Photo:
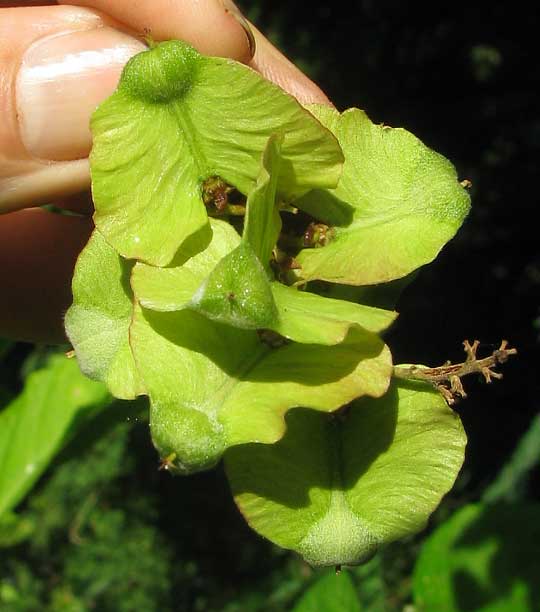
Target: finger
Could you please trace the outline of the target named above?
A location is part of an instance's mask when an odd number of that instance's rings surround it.
[[[61,4],[75,4],[99,10],[104,12],[135,30],[146,34],[158,41],[179,38],[191,44],[203,54],[231,58],[246,63],[253,57],[253,38],[248,24],[232,1],[226,0],[60,0]]]
[[[55,214],[38,209],[30,209],[0,216],[0,282],[3,289],[0,304],[0,337],[36,342],[57,343],[66,341],[63,329],[63,317],[72,300],[70,288],[76,257],[87,241],[92,230],[92,222],[88,218]]]
[[[113,92],[125,62],[135,53],[145,48],[140,41],[114,28],[115,22],[89,9],[63,6],[0,9],[0,117],[0,212],[51,201],[84,190],[89,184],[88,154],[91,144],[88,118],[98,103]]]
[[[255,55],[249,65],[261,73],[264,77],[280,86],[280,87],[294,96],[302,103],[315,103],[332,105],[325,93],[268,41],[256,27],[251,24],[251,28],[255,39]]]
[[[305,75],[267,40],[256,27],[249,23],[231,0],[155,0],[151,2],[127,0],[74,0],[76,4],[103,10],[139,31],[147,31],[156,39],[182,38],[193,44],[200,51],[205,54],[231,57],[246,62],[269,80],[277,84],[304,103],[316,103],[331,104],[322,90]],[[233,20],[229,18],[233,16],[245,32],[245,37],[239,36],[238,28],[233,26]],[[248,43],[246,48],[246,35]]]
[[[8,2],[2,3],[2,8],[23,7],[36,6],[53,5],[57,4],[56,0],[22,0],[18,2]]]

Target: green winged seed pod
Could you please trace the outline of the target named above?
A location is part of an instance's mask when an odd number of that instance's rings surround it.
[[[130,336],[135,356],[151,400],[151,427],[153,441],[162,457],[174,457],[171,467],[183,473],[195,472],[214,466],[228,447],[254,442],[273,444],[285,434],[284,416],[291,407],[303,406],[324,412],[331,412],[360,396],[380,396],[386,391],[391,373],[391,356],[386,346],[376,335],[352,329],[345,341],[335,346],[289,344],[273,349],[261,341],[256,331],[244,330],[213,321],[191,310],[166,313],[145,310],[136,313]]]
[[[366,398],[355,401],[343,414],[327,415],[306,410],[293,410],[287,415],[287,434],[274,445],[251,444],[230,449],[225,456],[226,470],[236,502],[250,526],[276,544],[296,551],[314,566],[354,565],[367,560],[384,544],[416,532],[423,528],[430,515],[453,484],[463,461],[466,438],[459,418],[448,406],[440,394],[427,384],[393,383],[387,393],[379,399]]]
[[[109,243],[123,256],[162,266],[169,264],[185,241],[207,228],[208,220],[202,197],[203,184],[210,177],[218,176],[245,194],[251,191],[259,172],[261,154],[270,136],[276,133],[283,133],[282,152],[284,160],[277,180],[280,196],[291,200],[314,188],[331,188],[336,186],[342,169],[343,155],[336,138],[311,114],[292,97],[251,69],[232,60],[202,56],[185,42],[169,40],[133,57],[125,67],[117,91],[98,108],[91,120],[93,147],[90,159],[96,225]]]
[[[145,393],[141,377],[135,364],[129,342],[129,333],[133,312],[133,296],[129,282],[133,263],[123,260],[108,244],[100,233],[96,229],[78,259],[72,283],[73,303],[66,314],[65,321],[66,333],[74,348],[82,372],[92,379],[104,382],[115,397],[122,399],[133,399],[137,396]]]
[[[323,411],[331,411],[362,395],[379,396],[386,391],[392,371],[390,352],[377,336],[360,326],[347,321],[326,346],[312,339],[310,344],[290,343],[274,349],[263,342],[257,330],[247,329],[231,320],[224,322],[193,306],[191,296],[215,268],[226,243],[236,252],[242,243],[232,227],[223,221],[212,221],[213,238],[208,248],[177,268],[158,268],[139,263],[133,269],[132,284],[136,298],[143,308],[136,309],[130,332],[130,340],[136,361],[151,400],[151,426],[154,443],[163,457],[174,456],[173,467],[185,473],[208,468],[217,462],[227,447],[254,441],[272,443],[281,438],[285,430],[284,415],[291,407],[304,406]],[[357,317],[377,325],[388,325],[393,317],[373,309],[361,310]],[[314,331],[299,328],[306,338],[316,337],[318,320],[311,323]],[[249,269],[238,271],[239,278],[235,282],[249,284]],[[226,304],[227,294],[221,298]]]
[[[139,263],[134,268],[132,282],[138,301],[147,309],[165,312],[190,308],[211,319],[246,329],[269,329],[288,339],[304,343],[333,345],[344,341],[351,327],[356,326],[377,334],[389,327],[398,313],[341,300],[326,298],[313,293],[286,286],[274,280],[268,264],[281,227],[276,201],[276,170],[280,163],[280,147],[278,139],[271,137],[266,147],[257,184],[247,197],[244,232],[241,240],[230,225],[218,220],[212,221],[213,237],[207,248],[179,266],[161,268]]]
[[[156,302],[169,299],[183,283],[190,297],[215,266],[215,261],[239,244],[240,238],[227,222],[212,221],[213,237],[209,247],[176,268],[158,268],[136,263],[132,273],[133,295],[125,280],[131,268],[96,231],[78,261],[74,285],[74,303],[67,315],[68,330],[81,365],[89,375],[105,382],[115,395],[126,399],[144,391],[151,399],[151,425],[153,441],[162,457],[174,456],[171,467],[185,474],[214,466],[228,446],[256,441],[271,443],[282,437],[285,430],[284,416],[290,407],[306,406],[323,411],[332,411],[361,395],[380,396],[387,390],[392,370],[391,356],[387,347],[376,335],[358,326],[351,328],[344,341],[333,346],[293,343],[274,349],[262,342],[257,331],[242,329],[213,320],[190,308],[161,312],[139,307],[142,287],[150,289]],[[141,271],[159,273],[159,277],[143,275],[137,273]]]
[[[398,313],[345,300],[344,285],[366,297],[365,287],[400,279],[433,259],[457,230],[468,212],[469,200],[451,164],[406,131],[373,125],[362,111],[352,109],[342,114],[326,106],[306,108],[248,67],[223,58],[203,57],[183,41],[167,41],[133,58],[126,67],[117,90],[93,115],[91,168],[96,230],[78,260],[73,281],[74,301],[66,316],[66,328],[84,373],[103,382],[116,397],[126,399],[148,394],[152,440],[171,472],[187,474],[213,467],[225,454],[228,476],[238,505],[254,529],[277,544],[297,551],[312,565],[355,564],[367,559],[383,544],[419,530],[454,481],[462,461],[465,438],[459,419],[431,387],[418,383],[390,383],[394,372],[390,350],[378,335],[391,325]],[[242,220],[209,218],[206,199],[208,185],[240,193]],[[300,226],[305,220],[323,239],[299,243],[308,234]],[[296,264],[282,273],[282,253]]]
[[[455,168],[447,159],[430,149],[408,131],[373,124],[362,110],[350,109],[341,114],[334,109],[324,106],[309,106],[310,110],[337,136],[346,158],[342,176],[336,189],[316,189],[296,201],[295,205],[333,228],[331,240],[321,248],[304,249],[296,258],[300,266],[299,277],[306,281],[316,279],[352,285],[370,285],[400,278],[434,259],[447,241],[451,239],[464,221],[470,206],[469,195],[457,179]]]

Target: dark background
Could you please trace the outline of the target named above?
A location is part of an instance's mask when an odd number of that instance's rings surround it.
[[[462,340],[479,338],[487,355],[506,337],[520,354],[504,367],[505,379],[488,386],[477,380],[465,381],[469,398],[458,406],[469,438],[465,467],[452,493],[448,496],[433,523],[465,503],[476,501],[507,459],[539,408],[540,266],[535,212],[538,205],[536,185],[540,143],[538,42],[540,19],[533,9],[520,2],[421,3],[381,0],[319,4],[278,0],[239,1],[246,14],[320,85],[341,111],[353,105],[365,109],[374,121],[406,128],[455,163],[460,178],[472,180],[472,211],[464,226],[433,264],[424,267],[397,304],[401,315],[388,340],[397,362],[438,364],[463,360]],[[263,541],[244,524],[233,503],[221,470],[182,479],[158,471],[145,422],[128,421],[109,427],[106,421],[66,450],[27,501],[24,511],[39,518],[39,528],[31,543],[18,548],[15,560],[0,562],[0,568],[26,597],[26,603],[8,612],[52,611],[149,612],[280,612],[288,610],[312,572],[294,556]],[[387,587],[379,587],[383,610],[401,610],[410,599],[410,571],[424,534],[385,549],[376,562]],[[11,385],[32,348],[22,344],[10,353],[1,378]],[[540,500],[540,481],[536,470],[525,497]],[[73,545],[84,538],[85,547]]]

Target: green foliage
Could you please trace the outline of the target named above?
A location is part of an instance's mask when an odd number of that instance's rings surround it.
[[[535,416],[529,428],[520,441],[511,458],[501,471],[495,481],[485,491],[482,501],[488,503],[503,502],[513,502],[522,498],[524,490],[533,468],[540,464],[540,416]]]
[[[24,541],[30,537],[34,530],[34,526],[33,522],[12,512],[6,511],[0,517],[0,549],[14,546]]]
[[[16,506],[41,475],[51,459],[65,444],[81,424],[91,418],[111,402],[110,396],[103,385],[89,380],[81,375],[76,362],[61,355],[51,357],[46,367],[29,375],[23,392],[3,409],[0,415],[0,516]]]
[[[54,612],[99,610],[105,612],[124,612],[140,610],[161,612],[168,608],[171,583],[169,545],[152,527],[158,513],[150,500],[132,482],[130,500],[122,506],[122,478],[131,473],[135,464],[127,452],[130,424],[124,423],[113,427],[96,442],[86,447],[86,454],[81,456],[78,445],[70,450],[66,461],[57,468],[42,490],[32,497],[25,511],[25,519],[34,523],[33,539],[23,548],[18,548],[19,556],[5,555],[0,558],[0,610],[8,612]]]
[[[2,360],[12,347],[13,346],[13,342],[8,341],[8,340],[1,338],[0,339],[0,360]]]
[[[417,609],[421,612],[435,610],[442,612],[505,612],[510,610],[517,612],[530,612],[538,609],[540,565],[538,554],[540,546],[540,505],[531,503],[503,504],[493,506],[482,504],[473,504],[463,507],[433,533],[424,544],[414,571],[414,592]]]
[[[540,504],[526,501],[524,483],[538,463],[538,447],[539,421],[536,417],[519,442],[514,452],[493,483],[488,486],[480,503],[466,505],[452,515],[437,528],[424,543],[414,569],[413,584],[415,604],[420,612],[435,609],[445,612],[467,612],[471,611],[500,612],[508,610],[519,612],[532,612],[538,609],[540,564],[538,553],[540,546]]]
[[[291,612],[362,612],[358,599],[352,580],[347,573],[337,574],[330,572],[318,579],[303,596]]]

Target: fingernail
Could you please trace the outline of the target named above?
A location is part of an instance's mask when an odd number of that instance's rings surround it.
[[[141,42],[134,38],[108,27],[55,35],[38,40],[26,51],[22,59],[16,83],[16,95],[19,126],[22,141],[29,153],[38,158],[57,161],[83,158],[88,155],[91,145],[89,122],[90,116],[100,102],[110,95],[116,87],[123,67],[130,57],[146,48]]]
[[[249,23],[242,13],[236,5],[232,0],[221,0],[226,12],[230,14],[235,18],[245,31],[248,40],[249,50],[252,59],[254,57],[256,49],[256,44],[254,35]]]

